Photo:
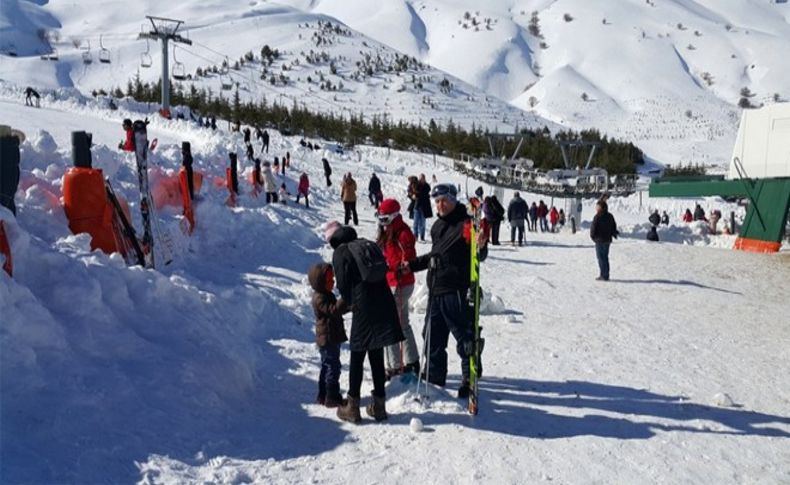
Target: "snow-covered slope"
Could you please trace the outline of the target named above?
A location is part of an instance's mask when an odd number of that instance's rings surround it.
[[[731,237],[700,235],[701,226],[678,223],[679,211],[699,201],[707,209],[737,209],[716,198],[692,200],[611,199],[623,236],[612,248],[612,282],[596,283],[594,249],[585,233],[529,234],[527,247],[493,246],[481,272],[488,305],[481,321],[487,341],[480,416],[471,418],[452,392],[459,379],[458,358],[450,351],[450,387],[432,389],[428,406],[414,403],[414,388],[396,380],[387,386],[388,423],[340,424],[333,411],[314,404],[318,369],[306,268],[331,254],[320,238],[322,223],[340,217],[339,174],[353,172],[361,187],[373,171],[381,175],[384,193],[405,203],[406,175],[421,173],[464,185],[465,180],[448,170],[449,160],[364,146],[342,156],[302,150],[297,139],[273,132],[271,156],[291,151],[294,165],[281,181],[293,192],[299,172],[311,176],[311,206],[267,204],[251,195],[245,163],[237,208],[226,207],[227,190],[213,182],[224,173],[228,150],[242,150],[240,135],[194,128],[191,123],[153,118],[148,130],[161,141],[151,157],[153,179],[178,170],[180,140],[192,141],[196,169],[206,174],[196,211],[197,229],[191,239],[180,235],[176,209],[159,210],[157,220],[170,237],[173,262],[154,271],[126,267],[119,256],[90,252],[87,235],[71,235],[60,203],[62,175],[70,164],[69,130],[82,129],[94,133],[93,161],[130,202],[134,223],[139,227],[134,161],[114,148],[120,136],[119,117],[140,117],[143,106],[121,106],[115,113],[101,109],[99,102],[63,91],[40,109],[23,107],[15,91],[0,85],[0,110],[29,136],[22,146],[22,183],[16,197],[18,218],[0,208],[9,233],[15,271],[13,279],[0,270],[0,479],[2,483],[408,483],[655,483],[784,483],[790,480],[790,433],[787,305],[788,255],[756,255],[703,246],[731,246]],[[662,239],[690,244],[646,243],[643,228],[649,207],[669,210],[673,223],[661,232]],[[418,335],[425,308],[424,274],[420,274],[410,316]],[[360,235],[374,237],[376,221],[360,190]],[[335,185],[324,188],[321,156],[333,163]],[[411,433],[409,421],[421,417],[426,431]],[[366,375],[362,393],[367,397],[371,379]],[[348,386],[345,368],[340,386]]]
[[[317,111],[337,113],[346,116],[363,114],[369,122],[374,116],[423,124],[432,119],[444,126],[449,120],[468,128],[472,126],[511,132],[516,128],[554,126],[535,114],[525,112],[460,80],[354,31],[330,17],[267,2],[241,1],[160,2],[147,0],[132,3],[120,1],[80,2],[52,1],[41,7],[33,6],[26,0],[3,1],[5,16],[0,19],[4,39],[27,47],[18,59],[0,55],[0,78],[19,84],[50,88],[75,86],[85,93],[95,90],[126,89],[127,83],[138,74],[143,82],[157,82],[161,72],[161,45],[136,39],[139,32],[152,30],[145,14],[179,19],[185,22],[180,31],[194,43],[171,45],[171,74],[180,71],[193,77],[198,68],[204,70],[227,63],[231,68],[227,75],[214,73],[181,83],[183,89],[210,89],[214,96],[232,97],[237,87],[242,99],[290,105],[297,103]],[[50,52],[49,47],[40,41],[33,44],[27,40],[43,28],[58,52],[59,61],[41,60],[37,54]],[[34,22],[33,14],[22,14],[23,8],[45,13],[62,24],[62,28],[52,28],[48,22]],[[262,63],[261,50],[266,44],[282,54],[267,65]],[[250,52],[255,60],[234,68],[240,58]],[[99,62],[102,45],[111,63]],[[450,90],[441,90],[440,83],[446,79],[453,85]],[[222,90],[222,84],[232,85],[232,89]],[[83,56],[93,61],[85,65]]]
[[[364,0],[282,0],[299,8],[331,15],[370,36],[469,82],[490,94],[573,128],[597,127],[613,136],[622,137],[642,146],[650,156],[668,164],[688,162],[726,164],[737,123],[737,104],[744,86],[754,93],[753,104],[774,102],[774,96],[790,100],[790,66],[784,55],[790,42],[790,4],[761,0],[715,0],[590,2],[586,0],[497,0],[484,2],[436,0],[427,1],[397,0],[370,3]],[[537,29],[529,30],[534,16]]]

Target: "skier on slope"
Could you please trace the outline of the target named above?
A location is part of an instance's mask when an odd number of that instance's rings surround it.
[[[385,278],[372,282],[363,279],[358,256],[359,245],[364,244],[364,240],[357,243],[357,233],[352,227],[343,226],[334,221],[326,226],[324,236],[333,249],[333,262],[337,283],[342,299],[352,306],[353,311],[350,341],[349,386],[347,403],[338,408],[337,415],[340,419],[355,423],[361,421],[359,406],[364,361],[366,354],[370,364],[374,387],[372,394],[372,401],[366,409],[368,415],[379,421],[387,419],[385,385],[384,348],[404,340],[398,319],[396,305]]]
[[[415,243],[415,237],[402,217],[400,204],[394,199],[386,199],[381,202],[377,215],[379,228],[377,244],[381,247],[388,265],[387,281],[395,299],[398,311],[399,320],[406,340],[398,344],[390,346],[385,349],[386,372],[388,379],[404,372],[412,372],[416,375],[419,371],[419,353],[412,329],[409,323],[409,300],[414,290],[415,279],[412,273],[401,274],[400,263],[416,258]]]
[[[456,350],[461,359],[462,383],[458,390],[458,398],[468,398],[470,393],[469,380],[469,359],[474,351],[474,332],[468,292],[470,285],[470,259],[472,222],[464,205],[457,202],[457,190],[455,185],[444,183],[434,186],[431,195],[435,203],[438,219],[431,228],[432,247],[430,252],[401,264],[403,274],[430,269],[427,278],[430,294],[423,336],[429,325],[431,334],[427,366],[427,377],[429,382],[442,387],[446,384],[447,368],[447,343],[450,332],[456,340]]]

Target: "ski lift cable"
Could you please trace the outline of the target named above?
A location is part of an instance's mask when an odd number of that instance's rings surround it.
[[[362,119],[370,123],[372,119],[364,113],[358,113],[345,106],[318,96],[314,93],[298,87],[294,85],[291,88],[300,92],[309,98],[315,99],[324,103],[329,106],[345,111],[354,116],[361,116]],[[440,151],[447,149],[423,138],[406,134],[406,136],[416,141],[419,141]],[[226,59],[230,58],[227,54],[220,52],[197,41],[193,40],[193,44],[208,50],[217,55]],[[194,56],[213,63],[213,60],[183,47],[181,47],[182,50]],[[278,92],[277,94],[285,98],[297,103],[301,100],[288,94]],[[269,86],[261,81],[253,79],[253,84],[257,85],[269,90]],[[246,80],[242,76],[231,71],[226,74],[232,77],[240,77]],[[421,153],[420,156],[427,156],[427,154]]]

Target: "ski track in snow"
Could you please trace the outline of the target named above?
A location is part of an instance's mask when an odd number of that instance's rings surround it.
[[[378,424],[366,417],[360,426],[341,423],[331,410],[312,404],[319,370],[306,272],[309,265],[332,254],[320,238],[322,223],[342,217],[338,186],[343,173],[352,172],[357,180],[361,236],[375,237],[375,221],[365,188],[372,170],[381,176],[385,195],[397,197],[405,209],[405,175],[423,173],[474,188],[477,184],[447,170],[447,160],[365,146],[341,156],[301,149],[297,139],[273,134],[269,158],[290,149],[294,164],[284,180],[293,193],[301,169],[311,178],[311,207],[270,205],[249,195],[249,163],[241,163],[239,207],[225,207],[226,191],[211,180],[224,174],[228,147],[242,153],[239,134],[214,133],[177,121],[152,120],[151,136],[161,139],[151,161],[167,174],[179,167],[179,141],[192,140],[196,169],[207,174],[196,213],[198,228],[193,238],[175,237],[176,261],[155,271],[127,268],[118,257],[89,252],[87,235],[71,236],[59,202],[61,177],[70,162],[69,131],[80,128],[94,133],[94,164],[111,177],[118,192],[129,200],[135,225],[140,226],[132,161],[114,148],[121,136],[120,119],[145,106],[128,106],[111,113],[90,102],[46,100],[42,109],[25,108],[4,91],[0,106],[29,136],[22,148],[22,189],[17,195],[19,220],[0,210],[8,225],[16,272],[13,279],[0,274],[2,423],[2,482],[281,483],[329,482],[402,483],[648,482],[781,483],[790,480],[790,383],[787,316],[788,254],[758,255],[728,250],[733,238],[703,235],[700,225],[661,227],[662,244],[644,242],[649,208],[667,209],[675,222],[684,208],[699,202],[709,209],[740,210],[713,197],[695,200],[622,198],[609,201],[624,235],[611,246],[612,282],[597,283],[594,249],[586,233],[527,234],[527,247],[495,246],[482,266],[482,289],[505,307],[480,317],[486,344],[480,415],[471,418],[454,395],[461,369],[451,340],[448,388],[432,388],[428,406],[414,401],[414,387],[396,380],[387,385],[389,422]],[[419,337],[424,308],[424,274],[419,275],[410,319]],[[174,209],[158,211],[160,223],[177,235],[178,216]],[[333,187],[324,187],[320,157],[331,158]],[[426,429],[412,434],[408,421],[418,415]],[[348,353],[344,347],[341,387],[346,390]],[[722,392],[733,398],[734,406],[720,406]],[[363,397],[372,389],[369,372],[363,384]],[[509,240],[509,227],[502,225],[502,241]],[[585,201],[585,219],[593,206]],[[431,246],[418,243],[418,254]]]

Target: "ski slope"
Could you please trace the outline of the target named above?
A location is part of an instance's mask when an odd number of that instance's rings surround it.
[[[453,394],[460,377],[459,359],[451,352],[448,389],[432,388],[429,406],[413,402],[414,389],[396,380],[387,386],[389,422],[342,425],[332,411],[314,404],[319,360],[313,337],[307,268],[332,254],[321,238],[323,223],[341,218],[340,175],[352,171],[359,185],[360,234],[373,238],[376,226],[363,189],[371,172],[379,173],[386,196],[405,202],[406,175],[422,173],[466,186],[467,181],[448,169],[449,160],[362,146],[344,155],[304,151],[293,138],[273,134],[269,157],[291,152],[294,166],[283,180],[293,193],[301,170],[311,178],[311,206],[268,204],[252,196],[245,175],[237,208],[226,207],[227,191],[211,182],[225,171],[228,149],[242,153],[240,135],[201,129],[182,121],[153,120],[149,128],[160,144],[151,157],[154,172],[172,173],[180,166],[180,140],[192,141],[195,168],[207,176],[196,210],[197,230],[190,239],[179,234],[177,209],[159,211],[158,222],[171,236],[172,264],[153,270],[126,267],[119,256],[90,252],[88,236],[70,234],[60,203],[62,175],[70,164],[69,129],[94,132],[93,161],[131,203],[134,223],[140,227],[133,160],[117,150],[121,118],[144,116],[145,106],[123,106],[111,113],[94,101],[75,96],[49,101],[41,109],[25,108],[14,92],[0,89],[2,112],[29,135],[22,147],[22,183],[17,195],[18,219],[0,209],[9,231],[15,269],[13,279],[0,271],[0,480],[4,483],[382,483],[658,483],[785,483],[790,481],[790,363],[787,290],[790,268],[787,247],[777,255],[760,255],[731,251],[732,237],[700,235],[701,227],[679,224],[679,212],[699,201],[706,208],[735,209],[716,198],[692,200],[622,198],[609,201],[624,234],[612,247],[612,282],[598,283],[594,249],[586,233],[529,234],[527,247],[495,246],[482,266],[482,284],[489,297],[482,320],[486,342],[480,414],[471,418]],[[669,210],[673,221],[658,244],[643,241],[649,207]],[[427,294],[420,274],[410,319],[419,331]],[[323,186],[321,156],[333,163],[333,187]],[[417,416],[425,423],[424,432],[411,433],[408,422]],[[372,384],[368,374],[362,388],[363,404]],[[591,216],[591,202],[585,202],[585,221]],[[340,387],[348,388],[345,367]]]

